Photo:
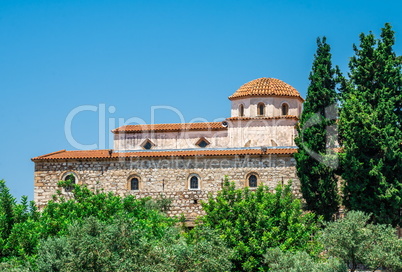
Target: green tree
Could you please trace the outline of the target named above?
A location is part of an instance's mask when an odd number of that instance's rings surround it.
[[[86,186],[72,185],[67,182],[61,182],[60,186],[71,186],[72,190],[71,195],[67,197],[58,192],[42,211],[38,212],[33,202],[28,203],[27,198],[23,196],[19,204],[10,193],[4,181],[0,181],[0,261],[4,269],[15,266],[13,264],[34,266],[38,248],[41,240],[51,237],[60,237],[67,234],[70,226],[75,223],[80,223],[90,217],[94,217],[99,221],[112,224],[118,218],[129,219],[146,228],[147,226],[149,232],[156,237],[162,237],[165,232],[177,223],[178,219],[170,218],[163,212],[168,208],[170,201],[163,197],[154,200],[149,198],[137,199],[133,196],[122,197],[101,191],[91,191]]]
[[[372,33],[360,35],[360,47],[354,46],[355,55],[351,59],[349,65],[350,70],[349,77],[342,85],[342,106],[339,125],[341,140],[344,151],[342,163],[344,184],[343,188],[344,204],[348,210],[360,210],[372,214],[374,222],[390,224],[395,226],[401,223],[402,193],[402,112],[401,104],[402,98],[402,86],[401,59],[397,57],[392,48],[395,42],[394,33],[387,23],[382,30],[380,39],[376,39]]]
[[[216,197],[210,196],[207,202],[201,204],[207,214],[201,218],[201,223],[205,226],[215,230],[234,251],[232,259],[235,266],[233,271],[255,271],[268,268],[264,263],[263,255],[267,252],[267,249],[278,247],[282,250],[289,251],[306,250],[310,252],[316,249],[311,237],[319,229],[313,213],[303,213],[300,200],[293,198],[290,185],[276,187],[274,194],[265,186],[260,186],[254,192],[247,188],[235,189],[235,185],[226,179],[222,189]],[[198,224],[195,231],[200,227]]]
[[[112,223],[106,223],[91,217],[80,222],[76,222],[69,226],[67,234],[61,237],[53,237],[41,243],[39,251],[38,266],[38,271],[58,271],[62,272],[73,271],[81,272],[92,271],[96,272],[109,271],[150,271],[183,272],[192,271],[196,272],[221,271],[227,271],[231,268],[231,264],[227,257],[230,253],[222,241],[212,231],[204,232],[201,239],[191,241],[182,236],[177,227],[165,228],[157,225],[149,226],[141,224],[137,221],[125,218],[116,220]],[[160,228],[156,232],[150,228]]]
[[[351,271],[355,271],[358,264],[362,264],[374,271],[381,267],[391,269],[398,271],[402,271],[402,241],[397,238],[395,234],[395,229],[389,226],[381,224],[368,224],[370,216],[360,211],[351,211],[346,214],[345,218],[335,222],[329,222],[323,232],[321,239],[329,255],[342,259],[349,267]]]
[[[313,211],[317,214],[323,216],[325,220],[331,220],[333,214],[337,212],[339,208],[339,199],[337,183],[337,178],[335,174],[337,166],[337,156],[334,150],[337,132],[335,128],[335,120],[337,116],[336,70],[332,66],[330,47],[326,42],[326,38],[317,38],[317,50],[309,78],[310,82],[300,121],[297,127],[298,135],[295,139],[295,142],[298,147],[298,151],[295,155],[296,162],[297,174],[301,183],[301,189],[303,197],[306,201],[306,209]]]
[[[0,180],[0,243],[1,257],[7,256],[7,241],[12,229],[15,222],[14,209],[16,205],[16,201],[9,191],[8,187],[6,185],[4,180]]]
[[[22,264],[15,260],[10,260],[7,262],[1,262],[0,265],[0,271],[5,272],[30,272],[34,271],[31,267],[26,265]]]
[[[201,226],[197,233],[187,234],[179,230],[177,219],[168,217],[163,211],[167,210],[171,201],[163,196],[157,199],[145,198],[137,199],[133,196],[123,197],[101,191],[91,191],[85,186],[76,185],[64,181],[60,182],[60,186],[71,188],[70,194],[66,196],[58,192],[41,212],[37,212],[33,202],[29,205],[25,196],[18,205],[3,181],[0,181],[0,204],[1,251],[0,270],[9,271],[181,271],[230,271],[232,264],[228,256],[232,256],[232,252],[213,230]]]
[[[264,256],[265,262],[269,267],[269,272],[284,272],[282,271],[291,272],[346,272],[347,268],[345,264],[336,258],[330,258],[326,259],[322,258],[314,258],[310,256],[310,255],[303,251],[291,252],[283,252],[278,248],[274,248],[269,250]]]
[[[33,231],[31,223],[37,219],[39,215],[33,201],[29,203],[26,196],[22,197],[19,204],[11,194],[4,180],[0,180],[0,257],[3,261],[13,257],[26,257],[26,254],[32,253],[35,249],[38,239],[37,234],[31,232]]]
[[[165,211],[170,204],[170,201],[162,196],[158,199],[144,198],[137,199],[132,195],[122,197],[111,192],[96,191],[92,191],[85,186],[72,184],[62,181],[58,184],[63,187],[74,187],[69,198],[59,192],[47,204],[41,213],[39,220],[41,228],[42,238],[46,238],[49,236],[60,235],[64,235],[71,224],[75,221],[81,221],[89,217],[94,217],[105,222],[112,222],[117,217],[131,218],[145,224],[159,224],[168,227],[174,225],[178,220],[168,217],[161,211]]]

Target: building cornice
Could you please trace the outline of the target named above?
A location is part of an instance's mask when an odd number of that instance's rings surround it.
[[[32,158],[32,161],[36,162],[47,161],[72,160],[114,160],[136,158],[150,158],[173,157],[194,157],[215,156],[219,157],[224,156],[235,156],[258,155],[291,155],[298,151],[296,147],[257,147],[253,148],[249,147],[250,148],[224,149],[197,149],[175,150],[133,151],[129,151],[101,150],[89,150],[69,151],[63,150],[55,152]]]

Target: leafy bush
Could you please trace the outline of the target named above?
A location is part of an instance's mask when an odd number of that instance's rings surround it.
[[[92,217],[81,223],[74,223],[68,230],[66,236],[50,238],[41,245],[37,264],[40,271],[78,271],[95,271],[99,272],[108,271],[226,271],[230,269],[231,263],[226,257],[229,251],[215,235],[206,235],[200,240],[191,242],[180,235],[177,228],[162,228],[163,236],[155,236],[149,227],[143,225],[136,221],[125,219],[120,219],[111,224],[102,222]],[[209,230],[208,234],[212,234]]]
[[[27,198],[23,197],[19,205],[10,193],[4,181],[0,179],[0,263],[5,267],[19,267],[13,264],[24,265],[28,262],[34,267],[37,251],[41,240],[51,237],[58,237],[68,234],[68,229],[71,225],[80,223],[92,216],[102,222],[112,223],[118,218],[134,220],[136,224],[148,229],[148,233],[156,237],[162,237],[166,230],[175,225],[178,220],[166,216],[162,211],[169,207],[170,200],[163,197],[155,200],[148,198],[137,199],[133,196],[120,197],[111,193],[106,193],[98,191],[92,192],[86,186],[73,185],[61,182],[60,186],[71,186],[73,190],[69,196],[63,196],[59,191],[42,211],[38,212],[33,202],[28,203]]]
[[[39,215],[33,201],[28,203],[26,195],[22,197],[20,203],[17,203],[15,198],[10,193],[6,185],[4,180],[0,180],[0,261],[6,261],[11,258],[15,257],[19,257],[24,259],[35,251],[38,240],[37,233],[33,231],[36,230],[36,225],[35,220],[37,220]]]
[[[267,251],[267,252],[264,256],[264,262],[269,266],[269,271],[276,272],[284,272],[282,271],[291,272],[343,272],[347,271],[347,266],[336,258],[330,258],[326,260],[320,259],[313,259],[310,255],[303,251],[291,252],[282,252],[279,248],[275,248]]]
[[[383,225],[367,224],[371,216],[359,211],[351,211],[346,214],[345,218],[335,222],[327,223],[325,230],[323,232],[321,239],[330,256],[338,257],[350,266],[351,271],[355,271],[359,263],[362,264],[374,271],[381,267],[395,270],[396,271],[402,271],[402,240],[396,239],[395,230],[391,226]]]
[[[200,221],[203,225],[216,230],[234,252],[232,259],[235,266],[235,271],[254,271],[258,268],[262,269],[266,267],[263,256],[269,248],[279,247],[281,250],[288,251],[306,250],[312,254],[319,249],[312,239],[319,228],[314,213],[302,213],[300,200],[293,198],[290,185],[277,187],[274,193],[270,192],[268,187],[260,186],[255,191],[251,191],[247,188],[235,189],[235,184],[226,180],[222,189],[215,198],[210,196],[207,202],[202,204],[206,214]]]
[[[131,218],[148,225],[151,222],[164,225],[167,227],[175,224],[177,220],[168,217],[160,212],[166,210],[170,204],[171,200],[161,197],[156,200],[149,198],[136,199],[133,195],[122,197],[111,192],[107,193],[100,191],[91,191],[86,186],[76,185],[71,185],[62,180],[59,184],[64,187],[70,186],[74,187],[69,198],[59,193],[52,198],[45,207],[41,214],[39,221],[42,228],[42,238],[55,235],[64,235],[68,227],[75,221],[80,221],[89,217],[94,217],[105,222],[112,222],[116,217]]]
[[[18,260],[14,259],[10,259],[5,262],[1,262],[0,265],[0,271],[5,272],[27,272],[34,271],[29,268],[31,266],[28,264],[20,264],[22,263]]]

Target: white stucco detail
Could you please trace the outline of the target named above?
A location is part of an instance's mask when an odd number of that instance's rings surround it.
[[[289,106],[288,115],[294,116],[298,118],[301,110],[302,103],[299,98],[277,97],[256,97],[252,98],[239,99],[232,101],[231,112],[231,117],[239,117],[239,107],[242,103],[244,107],[244,120],[227,120],[228,126],[225,130],[164,132],[147,131],[139,133],[125,133],[115,134],[114,143],[115,150],[143,150],[142,144],[147,138],[155,144],[152,148],[153,150],[176,149],[184,149],[201,148],[195,144],[203,136],[210,143],[206,148],[256,147],[259,146],[294,146],[295,126],[297,122],[297,118],[286,118],[282,117],[282,106],[284,102]],[[265,103],[265,112],[264,116],[257,116],[257,107],[259,103]]]
[[[276,117],[281,116],[281,107],[283,103],[289,104],[289,110],[288,115],[291,115],[299,117],[301,112],[301,107],[302,103],[299,98],[287,97],[255,97],[253,98],[246,98],[233,100],[231,104],[231,117],[239,117],[239,108],[240,104],[244,104],[244,117],[260,117],[257,113],[257,105],[261,102],[265,104],[265,117]]]

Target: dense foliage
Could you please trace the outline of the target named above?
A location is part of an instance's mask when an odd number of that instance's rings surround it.
[[[54,235],[62,235],[66,233],[67,229],[73,221],[80,221],[91,216],[106,222],[113,222],[115,218],[123,217],[126,218],[133,218],[141,224],[155,224],[159,226],[168,227],[173,225],[177,222],[160,212],[166,210],[170,204],[169,200],[161,196],[155,200],[148,198],[143,198],[137,199],[132,195],[122,197],[111,192],[93,191],[84,186],[75,185],[71,185],[62,180],[59,184],[61,187],[73,186],[74,189],[66,196],[58,192],[42,211],[41,216],[39,220],[43,229],[41,230],[44,238]],[[160,229],[156,228],[153,232],[157,233]]]
[[[389,226],[378,224],[376,225],[368,223],[370,216],[359,211],[352,211],[347,214],[345,218],[335,222],[328,222],[321,239],[327,250],[329,255],[337,257],[341,259],[350,266],[351,271],[355,271],[358,264],[362,264],[374,271],[382,267],[390,269],[393,271],[402,271],[402,240],[398,239],[395,234],[395,229]]]
[[[272,193],[267,186],[259,186],[254,192],[247,188],[236,189],[234,184],[226,179],[221,190],[216,197],[210,196],[207,202],[202,204],[206,214],[201,220],[202,225],[216,230],[230,248],[234,249],[233,262],[235,266],[235,271],[252,271],[268,269],[264,262],[264,255],[268,249],[278,247],[284,251],[306,250],[312,252],[316,249],[312,237],[319,228],[315,220],[315,215],[311,213],[303,213],[301,209],[301,202],[292,195],[290,185],[277,187]]]
[[[11,195],[7,186],[6,185],[4,180],[0,180],[0,260],[6,260],[12,257],[22,257],[29,256],[35,253],[39,239],[39,235],[37,232],[38,221],[39,215],[33,201],[28,204],[27,197],[23,196],[19,204],[16,199]]]
[[[299,135],[295,138],[295,142],[298,147],[298,153],[294,154],[297,164],[297,174],[301,183],[301,190],[306,203],[306,209],[313,211],[317,214],[323,216],[325,220],[331,220],[333,215],[339,210],[339,200],[337,182],[337,178],[335,172],[338,165],[337,154],[333,151],[336,143],[337,132],[335,126],[337,115],[336,71],[332,66],[330,48],[325,38],[316,40],[318,46],[313,65],[309,78],[310,82],[307,93],[307,97],[303,105],[303,111],[297,129]]]
[[[71,225],[82,222],[90,217],[112,225],[117,218],[129,219],[135,221],[138,226],[146,227],[154,237],[162,237],[166,231],[176,224],[177,220],[168,217],[160,211],[166,208],[167,202],[163,197],[155,201],[148,198],[137,199],[132,196],[121,197],[113,194],[97,191],[93,192],[84,186],[73,185],[73,189],[69,196],[64,196],[59,192],[41,212],[37,211],[32,201],[28,206],[25,196],[19,205],[11,195],[4,181],[0,181],[0,229],[1,233],[0,250],[2,261],[15,260],[22,262],[32,262],[36,256],[40,242],[50,237],[66,236]],[[60,186],[72,186],[61,182]]]
[[[390,25],[386,24],[382,31],[380,39],[376,39],[372,33],[360,35],[360,47],[354,46],[355,56],[351,58],[349,65],[350,69],[349,80],[345,80],[342,89],[342,108],[339,121],[341,141],[344,150],[342,179],[344,179],[344,204],[350,210],[360,210],[372,214],[375,222],[396,225],[401,225],[402,191],[402,89],[401,57],[397,57],[392,47],[395,41],[394,34]]]
[[[50,238],[42,243],[39,249],[39,255],[37,263],[39,271],[57,272],[70,271],[82,272],[91,271],[95,272],[110,271],[164,271],[168,272],[193,271],[229,271],[232,263],[225,257],[231,252],[216,235],[211,231],[204,232],[203,238],[195,241],[186,238],[178,232],[178,228],[164,228],[156,236],[152,228],[159,226],[145,226],[138,221],[125,218],[116,220],[111,224],[90,217],[82,222],[70,225],[65,236]]]
[[[274,248],[267,251],[267,252],[264,256],[264,262],[269,266],[269,271],[274,272],[284,272],[282,271],[291,272],[343,272],[347,271],[346,265],[337,258],[314,258],[312,257],[304,251],[290,252],[284,252],[278,248]]]
[[[167,217],[161,210],[165,210],[167,200],[136,199],[131,196],[123,197],[101,192],[92,192],[85,187],[75,185],[70,197],[56,196],[43,211],[39,212],[23,198],[20,204],[15,201],[2,180],[1,185],[3,198],[0,207],[1,232],[2,236],[0,270],[8,272],[49,271],[234,271],[320,271],[336,272],[346,271],[346,265],[351,264],[352,269],[360,262],[372,270],[382,266],[399,272],[402,268],[402,241],[397,239],[393,228],[383,225],[368,224],[368,214],[350,212],[345,219],[327,224],[325,229],[321,232],[316,215],[302,212],[300,200],[294,199],[291,193],[291,186],[278,186],[273,193],[262,185],[252,192],[247,188],[235,189],[234,184],[226,181],[222,190],[215,199],[212,195],[204,205],[206,213],[192,231],[182,228],[176,219]]]

